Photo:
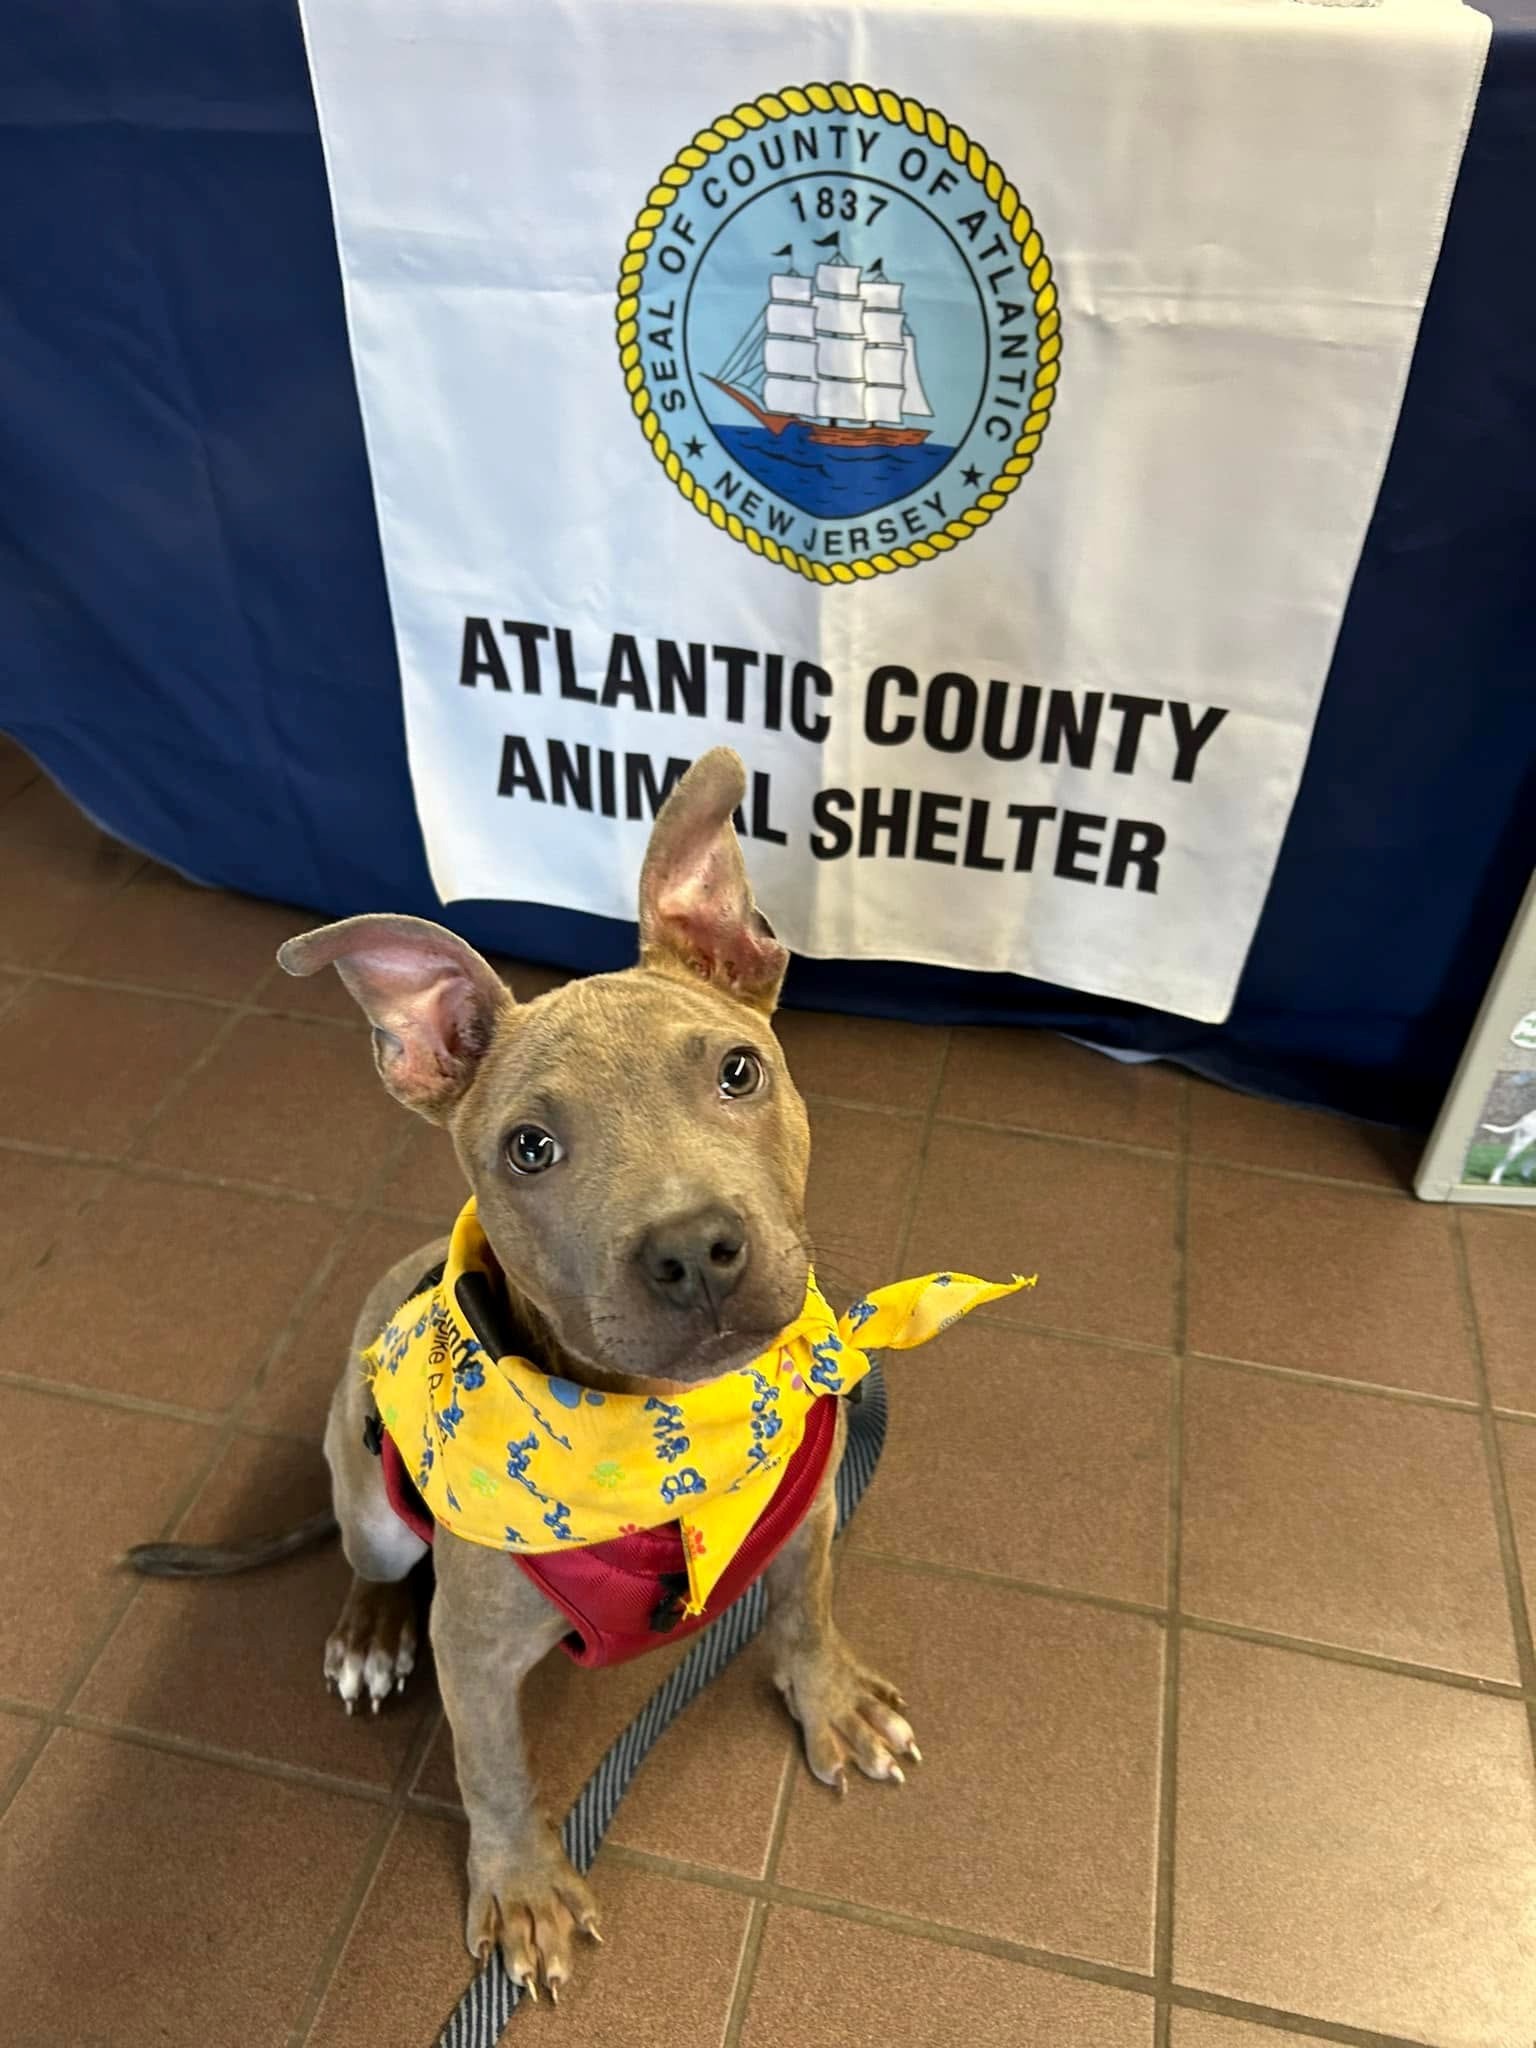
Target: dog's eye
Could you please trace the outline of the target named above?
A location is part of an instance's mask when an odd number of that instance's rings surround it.
[[[733,1099],[747,1096],[757,1091],[764,1082],[764,1070],[758,1055],[750,1049],[738,1047],[727,1054],[720,1065],[719,1086],[722,1095]]]
[[[523,1176],[543,1173],[563,1156],[562,1147],[548,1132],[537,1126],[526,1124],[513,1129],[506,1140],[506,1156],[513,1171]]]

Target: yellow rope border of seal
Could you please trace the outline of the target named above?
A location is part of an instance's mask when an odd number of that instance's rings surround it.
[[[974,139],[940,113],[911,98],[863,85],[836,84],[785,88],[740,105],[698,133],[661,174],[637,216],[620,267],[616,315],[618,351],[633,410],[658,462],[695,510],[749,550],[820,585],[847,584],[911,567],[949,551],[989,522],[1029,471],[1050,418],[1060,374],[1060,315],[1052,269],[1030,212],[1000,167]],[[661,423],[646,383],[641,359],[639,282],[665,213],[709,159],[753,131],[796,115],[835,112],[881,119],[945,150],[982,190],[1012,233],[1037,314],[1039,349],[1028,415],[1008,461],[964,513],[935,533],[885,553],[854,561],[815,562],[752,527],[724,505],[686,468]]]

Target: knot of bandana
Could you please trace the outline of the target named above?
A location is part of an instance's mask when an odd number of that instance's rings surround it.
[[[755,1361],[672,1397],[592,1391],[510,1354],[492,1357],[460,1310],[458,1284],[468,1274],[499,1284],[498,1270],[471,1199],[456,1221],[443,1274],[402,1306],[362,1359],[381,1418],[434,1519],[453,1534],[486,1547],[530,1554],[594,1544],[674,1521],[681,1523],[690,1581],[689,1613],[702,1614],[714,1585],[772,1498],[816,1400],[846,1396],[869,1370],[868,1352],[921,1346],[976,1307],[1034,1285],[1034,1276],[996,1284],[953,1272],[905,1280],[872,1292],[836,1317],[809,1274],[803,1312]]]

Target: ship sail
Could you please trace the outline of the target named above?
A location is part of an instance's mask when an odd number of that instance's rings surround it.
[[[818,412],[833,420],[863,420],[865,401],[865,362],[864,316],[859,267],[839,262],[823,262],[816,266],[814,306],[817,337]]]
[[[925,434],[901,427],[904,416],[933,416],[918,372],[914,337],[902,311],[903,284],[885,276],[879,263],[869,269],[850,263],[828,242],[831,254],[807,277],[790,268],[769,274],[767,304],[725,359],[713,381],[777,434],[794,419],[805,423],[824,438],[857,444],[871,428],[870,443],[923,439]]]
[[[817,401],[817,352],[811,280],[792,273],[777,273],[770,278],[770,298],[766,309],[762,363],[765,374],[762,389],[763,404],[772,411],[813,417]]]

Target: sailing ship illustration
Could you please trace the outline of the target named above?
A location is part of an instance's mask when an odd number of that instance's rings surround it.
[[[902,309],[903,283],[885,276],[882,259],[865,267],[847,262],[834,238],[810,277],[795,270],[792,245],[775,252],[788,266],[769,275],[767,303],[710,381],[776,436],[793,423],[804,424],[811,442],[855,449],[913,445],[927,440],[929,429],[902,425],[903,419],[933,417],[919,374],[915,338]]]

